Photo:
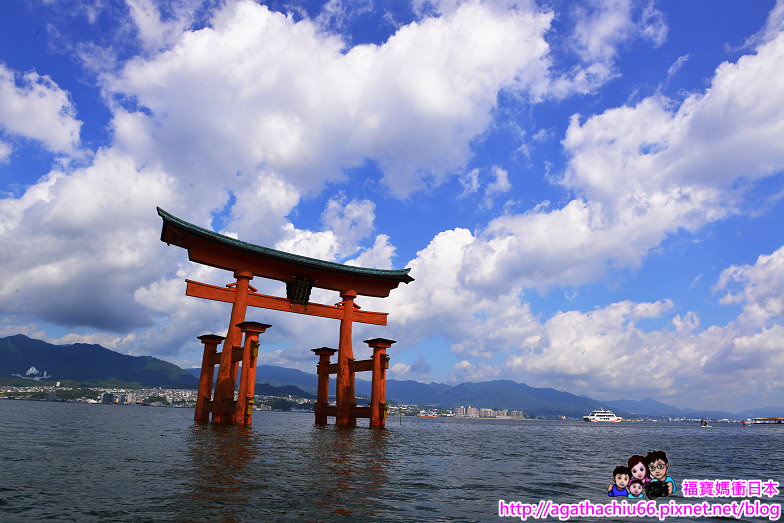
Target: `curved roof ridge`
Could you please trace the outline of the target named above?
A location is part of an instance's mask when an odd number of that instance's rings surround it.
[[[159,207],[155,207],[159,215],[165,223],[161,234],[161,241],[168,243],[165,237],[166,223],[171,223],[192,233],[229,246],[254,254],[275,258],[299,265],[334,272],[341,272],[376,278],[395,280],[407,283],[415,279],[408,275],[410,268],[400,269],[378,269],[346,265],[281,251],[257,245],[223,235],[188,222],[171,214]]]

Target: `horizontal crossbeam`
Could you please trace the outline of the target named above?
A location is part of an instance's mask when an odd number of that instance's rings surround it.
[[[316,303],[298,304],[291,303],[288,299],[284,298],[249,292],[248,297],[248,306],[321,317],[336,319],[342,319],[344,314],[343,308]],[[236,290],[207,284],[190,280],[185,280],[187,284],[186,295],[206,299],[231,303],[235,301]],[[354,322],[385,326],[387,325],[387,313],[358,310],[353,311],[352,319]]]
[[[234,346],[232,352],[232,362],[242,361],[243,355],[243,348],[240,346]],[[214,365],[219,365],[221,362],[221,352],[216,352],[218,353],[213,354],[210,363]]]
[[[353,372],[373,371],[373,362],[372,358],[367,360],[361,360],[351,361],[348,368]],[[333,363],[326,366],[327,372],[329,374],[336,374],[338,371],[338,363]],[[388,369],[389,365],[387,358],[382,362],[383,368]]]
[[[351,409],[351,416],[357,418],[370,418],[370,406],[353,406]],[[337,406],[332,405],[324,407],[327,416],[333,416],[333,417],[337,415]]]

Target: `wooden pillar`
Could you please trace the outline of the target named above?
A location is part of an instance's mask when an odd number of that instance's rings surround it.
[[[388,366],[388,357],[385,350],[397,341],[381,338],[363,340],[373,349],[372,386],[371,391],[370,414],[370,428],[383,428],[385,425],[386,413],[386,390],[385,373]]]
[[[211,399],[214,369],[215,366],[214,357],[217,351],[217,344],[224,340],[224,337],[212,334],[208,334],[197,337],[204,344],[203,357],[194,420],[199,421],[208,422],[210,417],[212,399]]]
[[[337,350],[326,346],[311,350],[320,357],[317,366],[318,383],[317,388],[317,398],[315,408],[315,423],[318,425],[327,425],[327,420],[326,408],[328,405],[329,377],[330,376],[328,367],[330,364],[330,358]]]
[[[259,347],[259,335],[265,332],[271,325],[248,321],[237,324],[237,326],[245,336],[242,358],[242,370],[236,407],[234,413],[234,424],[252,425],[252,410],[254,403],[256,369]]]
[[[343,309],[343,316],[341,320],[338,354],[338,365],[336,381],[336,425],[343,426],[356,426],[356,419],[352,414],[352,408],[355,403],[354,390],[352,379],[353,374],[350,367],[350,363],[353,359],[352,335],[353,312],[355,307],[354,300],[358,294],[353,290],[347,290],[340,293],[343,301],[339,303]]]
[[[237,325],[244,321],[248,299],[249,280],[254,276],[248,271],[235,271],[234,275],[237,280],[232,286],[236,286],[228,332],[222,349],[217,382],[213,404],[213,414],[212,421],[218,423],[232,423],[234,419],[234,391],[236,383],[236,368],[233,359],[233,347],[241,343],[242,334]]]

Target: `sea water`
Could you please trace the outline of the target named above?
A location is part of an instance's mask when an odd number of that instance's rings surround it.
[[[384,431],[366,427],[314,427],[312,414],[255,412],[252,428],[194,423],[192,409],[3,400],[0,407],[0,521],[276,521],[513,521],[521,518],[498,518],[499,500],[537,503],[544,499],[559,503],[608,503],[607,490],[614,466],[625,465],[629,456],[664,449],[670,461],[669,473],[680,486],[683,479],[773,479],[784,484],[784,428],[715,423],[711,429],[700,428],[698,423],[635,423],[599,424],[576,421],[390,418]],[[707,500],[680,497],[680,492],[671,498],[682,504]],[[784,497],[762,498],[765,503],[784,504]],[[579,521],[622,521],[618,519],[583,518]]]

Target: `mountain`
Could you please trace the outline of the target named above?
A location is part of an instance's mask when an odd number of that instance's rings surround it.
[[[685,416],[687,413],[682,409],[648,398],[641,400],[622,400],[608,401],[604,402],[604,406],[614,410],[624,410],[630,413],[642,415],[655,416]]]
[[[581,417],[592,410],[603,406],[611,409],[623,417],[647,416],[696,418],[707,417],[713,419],[764,416],[784,416],[784,407],[752,408],[736,414],[722,411],[708,411],[675,407],[652,399],[601,401],[549,388],[538,388],[509,380],[463,383],[452,386],[440,383],[424,383],[408,380],[391,380],[387,381],[387,396],[389,400],[401,403],[450,408],[462,405],[486,408],[521,410],[533,415],[562,415]],[[26,382],[30,380],[49,381],[57,380],[100,381],[118,380],[152,386],[165,385],[183,387],[197,387],[200,369],[182,369],[173,364],[149,356],[137,357],[120,354],[100,346],[88,344],[54,345],[22,335],[0,338],[0,378]],[[278,366],[261,364],[258,368],[256,390],[259,394],[273,395],[284,394],[312,398],[316,393],[317,379],[316,374]],[[368,380],[356,379],[356,395],[369,397],[371,384]],[[330,389],[334,395],[335,388],[333,378]]]
[[[762,417],[784,417],[784,406],[780,406],[776,407],[772,407],[756,408],[748,409],[738,413],[738,415],[745,418]]]
[[[784,406],[747,409],[737,413],[732,413],[727,411],[705,410],[689,408],[680,408],[657,401],[650,398],[646,398],[642,400],[623,400],[605,401],[603,405],[614,410],[625,411],[636,415],[651,416],[719,419],[732,418],[742,418],[768,416],[775,416],[784,417]]]
[[[278,366],[261,364],[257,366],[257,370],[256,379],[257,383],[263,383],[278,387],[285,386],[294,386],[308,393],[315,394],[317,390],[317,376],[303,371]],[[198,379],[201,372],[201,368],[190,368],[185,371]],[[369,382],[368,384],[368,395],[369,393]]]
[[[293,385],[279,386],[275,386],[264,383],[256,383],[255,388],[255,394],[259,395],[274,396],[282,396],[289,395],[295,397],[310,399],[316,399],[316,394],[311,394]]]
[[[117,380],[151,386],[165,386],[192,387],[198,385],[198,380],[174,364],[149,356],[131,356],[118,353],[98,345],[81,343],[66,345],[55,345],[21,335],[0,338],[0,378],[24,377],[34,380],[52,381],[56,380],[101,381]]]

